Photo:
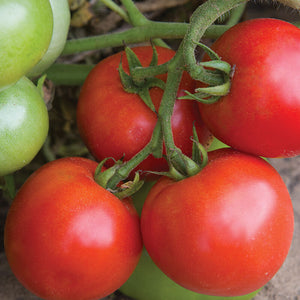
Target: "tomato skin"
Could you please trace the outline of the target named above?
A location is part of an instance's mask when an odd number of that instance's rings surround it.
[[[48,48],[46,52],[42,58],[30,71],[27,75],[30,78],[39,76],[47,69],[51,66],[60,55],[64,47],[66,42],[70,24],[70,12],[69,5],[67,0],[49,0],[52,9],[53,17],[53,32],[51,40]]]
[[[48,114],[46,106],[42,97],[36,86],[27,78],[23,77],[14,85],[0,92],[0,176],[6,175],[12,173],[30,163],[42,146],[48,134],[49,122]]]
[[[143,208],[141,218],[141,226],[144,245],[152,259],[163,272],[176,282],[186,288],[199,293],[217,296],[238,296],[252,292],[260,288],[270,280],[282,265],[288,253],[292,241],[294,220],[291,200],[285,184],[274,168],[262,159],[235,151],[231,149],[221,149],[209,153],[210,161],[206,167],[197,175],[178,182],[165,178],[160,179],[149,193]]]
[[[46,164],[29,177],[18,193],[9,211],[5,227],[5,249],[8,260],[13,272],[23,285],[43,299],[69,300],[99,299],[113,292],[126,281],[136,266],[142,249],[142,245],[139,224],[139,218],[129,198],[121,201],[112,194],[95,183],[93,176],[97,163],[83,158],[64,158]]]
[[[112,157],[118,160],[125,156],[125,161],[130,159],[137,153],[150,141],[153,130],[157,121],[157,116],[143,102],[138,95],[125,92],[121,83],[118,71],[118,67],[122,58],[124,70],[128,71],[128,62],[124,52],[120,52],[101,61],[89,74],[82,88],[79,99],[77,111],[77,123],[82,139],[96,159],[100,161],[107,157]],[[200,142],[207,144],[210,139],[210,134],[201,119],[196,103],[189,100],[181,100],[176,102],[172,119],[172,125],[175,143],[186,155],[191,155],[192,147],[192,130],[194,119]],[[156,159],[151,155],[136,168],[140,170],[163,171],[168,171],[168,166],[164,158]],[[132,48],[140,60],[143,66],[149,66],[153,52],[151,46]],[[167,48],[157,47],[158,57],[158,64],[165,63],[172,58],[175,52]],[[195,83],[188,74],[184,73],[179,92],[186,90],[193,91]],[[158,111],[163,91],[158,88],[151,88],[150,93],[153,103]],[[166,80],[166,73],[159,78]]]
[[[144,247],[138,264],[131,276],[122,286],[119,290],[124,294],[134,299],[147,300],[224,300],[224,297],[210,296],[196,293],[186,289],[177,284],[167,276],[156,266],[147,252]],[[155,182],[146,181],[140,190],[132,196],[134,204],[139,214],[140,214],[145,200],[148,194]],[[226,297],[226,300],[250,300],[256,295],[258,291],[256,291],[250,294],[236,297]]]
[[[226,61],[234,68],[230,92],[215,104],[207,105],[199,104],[202,117],[214,136],[226,144],[242,151],[265,157],[286,157],[300,155],[300,121],[300,92],[299,88],[300,74],[300,29],[289,23],[274,19],[253,19],[241,23],[233,27],[223,34],[212,46],[222,59]]]
[[[48,0],[1,0],[0,5],[0,42],[1,46],[0,51],[0,90],[4,89],[16,82],[30,70],[43,56],[47,50],[51,39],[53,27],[53,18],[51,6]]]

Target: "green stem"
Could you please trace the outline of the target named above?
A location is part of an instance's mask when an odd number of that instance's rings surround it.
[[[150,21],[141,13],[132,0],[121,0],[122,5],[123,4],[127,11],[129,17],[129,21],[134,27],[145,25]]]
[[[173,136],[171,125],[171,119],[176,99],[179,86],[184,68],[184,62],[181,48],[177,50],[175,57],[170,62],[168,66],[168,75],[166,84],[164,92],[158,113],[158,118],[161,123],[166,150],[167,156],[171,154],[176,148],[174,141]]]
[[[122,4],[124,5],[127,10],[129,17],[129,23],[135,27],[143,26],[151,23],[153,22],[149,20],[141,13],[132,0],[121,0]],[[153,39],[152,41],[154,45],[165,47],[169,48],[169,46],[161,39]]]
[[[94,66],[95,65],[79,64],[60,64],[56,63],[51,66],[46,72],[48,78],[53,81],[56,85],[82,85],[87,76]]]
[[[197,8],[193,14],[190,21],[190,25],[188,30],[184,38],[183,43],[183,52],[186,65],[187,69],[190,74],[194,79],[199,80],[210,85],[219,85],[223,83],[223,76],[220,76],[213,74],[205,69],[205,68],[197,64],[195,53],[195,49],[198,43],[203,36],[208,27],[219,17],[228,11],[247,1],[245,0],[209,0]]]
[[[16,193],[16,188],[15,184],[14,175],[12,174],[7,175],[3,176],[5,183],[5,188],[4,186],[5,191],[9,197],[10,205],[15,197]]]
[[[121,7],[111,0],[100,0],[104,5],[110,9],[115,12],[124,20],[129,23],[129,19],[128,15]]]
[[[159,121],[158,121],[153,131],[151,139],[147,145],[144,148],[128,161],[121,166],[116,172],[113,177],[109,180],[107,188],[109,188],[113,190],[117,186],[119,182],[127,178],[132,170],[135,168],[144,160],[151,154],[157,150],[156,148],[160,143],[161,138],[162,140],[161,125]]]
[[[64,49],[61,55],[69,55],[85,51],[97,50],[109,47],[118,47],[124,44],[133,44],[148,41],[155,38],[170,39],[182,39],[189,28],[189,24],[183,23],[154,22],[150,21],[147,25],[131,28],[122,32],[110,33],[102,35],[77,39],[72,39],[67,41]],[[230,26],[224,25],[213,25],[207,29],[202,37],[208,38],[217,38],[230,28]]]
[[[230,17],[226,23],[226,25],[232,26],[238,23],[240,20],[246,8],[247,4],[248,3],[243,3],[236,7],[237,8],[232,9]]]
[[[153,77],[160,74],[164,74],[168,72],[168,67],[171,61],[171,60],[167,62],[166,63],[155,66],[145,67],[136,67],[131,75],[134,82],[140,82],[144,81],[144,79]]]

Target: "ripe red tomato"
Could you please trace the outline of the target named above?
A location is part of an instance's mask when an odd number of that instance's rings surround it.
[[[281,157],[294,156],[300,154],[300,34],[300,29],[289,23],[274,19],[253,19],[236,25],[223,34],[212,47],[221,58],[231,64],[233,71],[231,82],[231,88],[229,94],[213,104],[207,105],[199,104],[202,117],[213,134],[224,143],[242,151],[265,157]]]
[[[144,245],[152,259],[163,272],[180,285],[193,291],[204,294],[218,296],[238,296],[252,292],[260,288],[268,282],[282,265],[288,253],[292,241],[294,220],[292,204],[287,188],[279,175],[274,168],[262,159],[230,149],[221,149],[209,153],[210,160],[206,167],[196,175],[178,182],[165,177],[161,178],[151,190],[145,202],[141,217],[141,226]]]
[[[144,300],[224,300],[224,297],[204,295],[188,290],[177,284],[162,272],[155,264],[145,249],[143,249],[141,257],[137,266],[130,277],[122,286],[119,291],[133,299]],[[145,200],[155,182],[148,181],[144,183],[141,189],[136,193],[132,197],[135,206],[139,214],[140,214]],[[258,290],[250,294],[234,297],[226,297],[226,300],[252,300],[259,290]]]
[[[123,90],[118,71],[121,56],[124,69],[128,72],[128,63],[124,52],[120,52],[103,60],[91,71],[82,88],[79,99],[77,111],[77,123],[82,139],[97,160],[102,160],[107,157],[112,157],[118,160],[125,156],[125,161],[130,159],[137,153],[150,141],[153,130],[157,121],[157,115],[146,106],[137,94],[128,93]],[[196,102],[188,100],[181,100],[176,102],[172,119],[172,125],[175,143],[185,154],[190,156],[192,152],[192,143],[191,139],[193,124],[195,124],[199,137],[200,142],[205,145],[210,140],[210,134],[201,119]],[[167,171],[168,166],[164,158],[158,159],[150,156],[138,166],[138,170]],[[143,66],[149,66],[152,57],[153,51],[151,46],[133,48]],[[175,52],[167,48],[157,47],[158,57],[158,65],[167,62],[174,56]],[[195,84],[188,74],[184,73],[178,94],[183,94],[183,90],[193,91]],[[150,89],[150,94],[157,111],[163,94],[163,89],[157,87]],[[166,73],[159,78],[166,80]]]
[[[65,158],[46,164],[34,173],[21,188],[16,197],[8,214],[5,229],[5,249],[8,260],[13,272],[24,286],[43,299],[58,299],[69,300],[99,299],[115,291],[127,280],[137,265],[142,249],[142,245],[139,224],[139,218],[129,198],[121,200],[94,182],[93,175],[97,164],[93,161],[81,158]]]

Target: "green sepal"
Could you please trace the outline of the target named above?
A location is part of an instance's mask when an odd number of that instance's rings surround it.
[[[102,170],[107,160],[111,159],[113,158],[106,158],[100,162],[97,167],[95,171],[94,178],[97,184],[98,184],[112,193],[120,199],[128,197],[138,191],[142,186],[144,182],[140,178],[138,171],[135,174],[134,180],[123,183],[119,181],[120,175],[118,171],[125,163],[121,160],[116,161],[113,159],[115,163],[112,167],[110,167],[103,171]],[[115,176],[118,178],[117,184],[112,186],[111,182]]]
[[[129,47],[125,47],[125,51],[129,66],[129,74],[126,73],[122,65],[122,58],[119,65],[119,74],[121,82],[125,91],[131,93],[138,94],[146,105],[154,112],[156,113],[156,111],[149,93],[149,89],[154,87],[158,87],[164,90],[165,86],[165,82],[157,77],[146,78],[140,81],[134,81],[132,75],[134,71],[139,68],[143,68],[138,58],[134,52]],[[153,50],[153,54],[152,59],[149,66],[153,66],[157,65],[158,59],[156,48],[152,46]]]
[[[100,162],[97,167],[95,171],[94,178],[97,183],[101,186],[106,189],[111,189],[109,186],[109,181],[116,172],[116,171],[120,166],[123,162],[121,160],[117,161],[116,161],[112,158],[106,158]],[[102,171],[102,167],[103,168],[105,164],[109,159],[113,159],[115,163],[112,167],[108,168],[104,171]]]
[[[211,49],[211,48],[204,44],[199,42],[195,42],[195,44],[201,47],[209,57],[213,60],[221,60],[217,53]]]
[[[132,74],[132,71],[137,67],[142,67],[142,65],[139,60],[135,53],[134,53],[132,49],[126,46],[125,49],[126,56],[128,61],[129,69],[130,74]]]
[[[155,44],[151,44],[152,46],[153,53],[151,61],[149,65],[149,66],[153,66],[153,67],[158,65],[158,54],[155,46],[153,45]]]
[[[154,105],[151,98],[150,93],[148,89],[141,89],[138,94],[146,105],[154,112],[157,113]]]
[[[208,160],[208,155],[206,150],[204,146],[199,142],[199,138],[197,133],[195,125],[193,127],[193,138],[192,157],[193,161],[194,161],[199,165],[201,169],[207,164]]]
[[[212,68],[225,73],[227,75],[229,75],[231,72],[231,68],[230,64],[224,61],[220,60],[210,60],[212,61],[200,62],[200,64],[201,66],[209,68]]]
[[[125,183],[121,184],[121,186],[117,188],[117,189],[114,193],[114,195],[120,199],[122,199],[130,196],[134,194],[143,186],[144,182],[145,181],[140,180],[140,177],[138,171],[137,173],[136,171],[135,176],[133,181],[128,181]]]
[[[38,79],[37,84],[37,88],[42,98],[44,99],[44,90],[43,88],[47,75],[45,74],[43,75]]]
[[[204,95],[211,96],[222,96],[227,95],[230,89],[230,82],[228,79],[224,84],[215,86],[211,86],[200,88],[195,89],[196,93],[203,93]]]
[[[173,152],[167,159],[169,163],[169,167],[170,166],[174,167],[177,171],[185,177],[189,177],[194,175],[198,173],[200,169],[199,165],[192,159],[182,153],[180,149],[177,149],[173,151]]]
[[[208,96],[207,94],[201,93],[195,93],[195,94],[188,92],[190,91],[185,91],[185,93],[186,95],[179,98],[179,99],[188,100],[195,100],[198,102],[206,104],[212,104],[218,101],[222,97],[220,96]]]
[[[122,65],[122,60],[119,65],[119,69],[118,69],[121,82],[124,90],[129,93],[137,93],[137,89],[132,79],[132,77],[125,72]]]

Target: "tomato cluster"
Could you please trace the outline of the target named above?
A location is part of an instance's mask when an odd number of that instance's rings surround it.
[[[260,19],[241,23],[228,30],[213,46],[214,51],[232,66],[231,91],[214,104],[199,104],[194,100],[180,99],[187,92],[192,93],[202,84],[191,78],[185,70],[182,74],[170,123],[175,144],[185,157],[194,160],[194,144],[201,143],[208,152],[208,161],[197,174],[176,181],[169,171],[172,166],[162,130],[161,155],[151,154],[133,168],[126,182],[120,181],[112,189],[106,186],[121,167],[136,158],[148,144],[161,117],[159,113],[168,73],[156,75],[152,84],[147,87],[154,109],[150,108],[132,88],[125,90],[120,70],[131,76],[131,60],[124,50],[100,61],[89,74],[81,89],[77,110],[77,123],[80,134],[95,160],[79,157],[62,158],[45,164],[31,175],[17,193],[7,216],[4,241],[7,258],[13,272],[25,287],[44,299],[80,300],[99,299],[119,289],[125,294],[141,300],[178,299],[192,300],[251,299],[278,271],[286,258],[292,241],[294,224],[292,203],[286,186],[278,173],[262,156],[272,157],[296,155],[300,153],[300,146],[298,137],[300,113],[300,95],[297,81],[300,75],[296,61],[300,38],[300,30],[284,21]],[[52,16],[47,23],[50,34],[31,66],[21,66],[21,73],[12,79],[1,73],[0,88],[0,159],[0,175],[6,175],[28,163],[44,141],[48,128],[47,111],[36,87],[23,75],[38,76],[52,63],[62,50],[62,45],[49,47],[52,31]],[[141,46],[131,49],[142,67],[157,65],[166,64],[174,58],[176,51],[161,47]],[[131,197],[122,192],[135,184],[134,174],[139,171],[146,182],[143,188]],[[213,136],[225,143],[213,151],[208,151]],[[292,71],[295,79],[283,86],[282,80]],[[132,83],[138,91],[146,81]],[[52,34],[53,43],[66,39]],[[7,51],[7,59],[13,69],[13,59]],[[25,150],[20,155],[19,148],[29,143]],[[3,7],[10,9],[10,1],[4,2]],[[158,180],[151,183],[153,172]],[[28,1],[32,5],[40,12],[34,1]],[[45,59],[36,64],[43,56],[48,47]],[[49,2],[38,0],[46,5],[51,9]],[[27,1],[15,1],[19,6]]]
[[[65,43],[70,21],[68,2],[59,0],[16,0],[10,1],[3,0],[0,4],[0,39],[1,43],[0,54],[0,167],[0,176],[10,174],[28,164],[35,156],[42,146],[47,136],[49,123],[47,110],[43,99],[42,92],[28,79],[42,74],[47,68],[60,54]]]

